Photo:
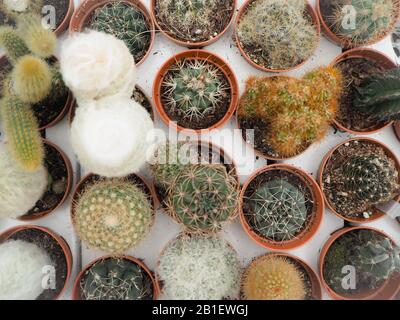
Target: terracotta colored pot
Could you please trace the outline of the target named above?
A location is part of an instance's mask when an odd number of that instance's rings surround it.
[[[316,11],[324,32],[324,33],[329,40],[345,49],[353,48],[359,46],[364,46],[371,45],[378,42],[382,40],[391,33],[395,26],[400,15],[400,11],[399,3],[395,3],[398,12],[397,17],[390,28],[388,28],[387,32],[380,37],[375,40],[366,41],[361,44],[357,45],[352,44],[349,40],[340,37],[334,33],[332,31],[328,26],[327,22],[324,20],[324,16],[322,15],[321,6],[321,0],[320,0],[316,0]],[[323,1],[333,1],[331,0],[322,0]]]
[[[57,151],[58,154],[60,154],[67,170],[67,174],[66,189],[64,195],[55,208],[31,215],[24,215],[17,218],[18,220],[25,221],[34,221],[42,218],[56,211],[60,207],[61,207],[68,197],[72,188],[73,180],[73,171],[71,163],[67,155],[56,145],[48,140],[43,139],[44,144],[48,146]]]
[[[310,266],[303,260],[293,255],[285,253],[268,253],[255,258],[249,263],[249,264],[243,274],[241,281],[241,286],[243,289],[243,283],[247,268],[248,269],[260,260],[267,256],[280,257],[286,258],[300,265],[306,272],[310,279],[312,288],[311,287],[312,295],[313,299],[318,300],[322,300],[322,292],[321,283],[318,276]],[[240,295],[243,296],[243,291]]]
[[[331,234],[331,236],[321,249],[319,260],[319,266],[320,278],[322,283],[324,287],[332,298],[336,300],[389,300],[394,298],[399,289],[400,285],[400,273],[395,274],[389,279],[379,288],[376,290],[370,290],[367,292],[360,294],[345,296],[337,293],[330,288],[328,284],[325,280],[323,275],[324,273],[324,263],[327,253],[334,242],[340,237],[352,231],[357,230],[369,230],[374,231],[390,239],[392,243],[396,243],[393,239],[385,233],[377,229],[368,227],[351,227],[341,229]]]
[[[108,255],[97,259],[91,262],[82,269],[78,275],[74,283],[72,295],[72,300],[83,300],[81,295],[80,288],[80,281],[84,276],[86,271],[90,269],[94,264],[100,261],[106,260],[110,258],[119,258],[127,260],[131,262],[140,266],[147,274],[151,280],[153,287],[153,300],[157,300],[160,290],[157,282],[154,275],[142,260],[129,256],[125,255],[119,256]]]
[[[281,73],[286,72],[300,68],[302,66],[311,58],[312,54],[305,60],[301,63],[297,65],[287,69],[269,69],[262,66],[254,62],[245,51],[241,45],[238,34],[238,26],[243,14],[245,13],[248,7],[254,0],[247,0],[241,7],[236,18],[235,25],[235,31],[236,44],[241,54],[246,60],[249,64],[258,69],[265,72],[274,73]],[[307,4],[307,10],[310,15],[315,26],[317,30],[318,38],[318,43],[320,39],[321,28],[319,20],[316,12],[313,7],[308,0],[306,0]]]
[[[74,11],[74,2],[73,0],[69,0],[69,3],[68,10],[64,19],[61,23],[56,29],[55,31],[54,31],[57,36],[59,36],[64,33],[64,31],[68,29],[70,21]]]
[[[235,112],[238,103],[239,93],[238,83],[235,74],[228,64],[220,57],[208,51],[195,49],[196,50],[188,50],[175,55],[166,61],[161,67],[154,81],[153,94],[155,105],[164,123],[172,127],[181,132],[195,134],[205,134],[211,130],[219,128],[226,124]],[[183,127],[171,122],[171,120],[164,109],[161,96],[161,88],[164,78],[167,74],[171,65],[178,61],[185,59],[190,59],[205,60],[213,64],[219,68],[228,81],[231,89],[231,100],[230,105],[224,117],[215,124],[208,128],[197,130]]]
[[[400,121],[396,121],[394,124],[394,128],[396,135],[400,142]]]
[[[353,223],[362,223],[371,222],[379,219],[383,217],[386,213],[381,210],[377,208],[373,208],[373,212],[372,216],[368,219],[360,218],[352,218],[346,217],[335,210],[333,206],[329,201],[324,191],[323,174],[325,170],[327,164],[330,159],[335,152],[341,147],[346,144],[353,141],[357,141],[368,142],[376,145],[380,147],[384,150],[388,157],[394,160],[397,169],[400,174],[400,164],[399,160],[395,154],[391,150],[391,149],[382,143],[374,139],[364,137],[362,138],[355,138],[349,139],[341,143],[332,149],[324,158],[320,166],[318,173],[318,182],[321,188],[327,207],[336,215],[340,218]],[[400,176],[399,181],[400,183]]]
[[[215,42],[224,35],[233,21],[237,5],[237,0],[233,0],[234,7],[233,7],[230,20],[222,32],[221,32],[216,36],[210,40],[198,42],[193,42],[185,41],[177,39],[170,35],[167,30],[163,30],[158,22],[157,16],[155,10],[157,0],[151,0],[150,5],[151,9],[150,9],[153,20],[158,30],[160,30],[162,34],[170,40],[179,45],[185,47],[192,49],[201,48],[210,45]]]
[[[70,33],[83,31],[87,22],[91,17],[93,13],[96,9],[101,7],[111,2],[122,2],[129,5],[136,7],[141,11],[146,18],[150,26],[151,38],[149,47],[145,55],[141,59],[141,60],[136,62],[137,67],[138,66],[143,63],[150,53],[154,43],[155,35],[155,26],[153,21],[145,5],[139,0],[84,0],[75,11],[71,19],[70,25],[69,27]]]
[[[397,67],[396,63],[388,56],[376,50],[368,48],[355,48],[347,51],[335,58],[335,60],[330,64],[334,66],[339,63],[349,59],[353,59],[358,58],[365,59],[376,62],[384,69],[389,70]],[[356,135],[368,135],[376,133],[392,125],[393,121],[388,122],[384,124],[378,125],[373,128],[367,129],[364,131],[355,131],[345,127],[336,120],[333,120],[334,124],[340,131],[344,131]]]
[[[65,291],[68,285],[72,270],[73,262],[73,257],[69,246],[67,242],[62,237],[51,230],[47,228],[39,226],[31,225],[25,225],[21,226],[17,226],[9,229],[0,234],[0,243],[1,243],[7,240],[16,233],[21,232],[19,231],[30,229],[35,229],[43,232],[47,234],[53,238],[59,245],[62,249],[65,257],[66,258],[67,272],[64,285],[62,289],[59,293],[54,299],[55,300],[60,298]]]
[[[296,167],[284,164],[275,164],[266,166],[258,170],[250,176],[250,177],[245,183],[240,194],[240,218],[242,225],[248,236],[261,246],[271,250],[290,250],[304,245],[310,241],[318,231],[322,222],[324,213],[324,201],[322,193],[318,185],[310,175],[304,171]],[[291,240],[279,242],[265,238],[255,232],[246,219],[244,210],[243,209],[243,205],[245,201],[245,195],[247,190],[255,178],[262,174],[270,171],[285,171],[294,175],[300,179],[309,189],[312,195],[314,218],[309,222],[309,226],[304,230],[295,238]]]

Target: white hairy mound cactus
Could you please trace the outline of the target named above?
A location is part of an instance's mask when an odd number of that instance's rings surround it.
[[[47,177],[48,177],[47,171],[42,167],[38,170],[33,172],[22,170],[11,157],[10,153],[5,143],[0,143],[0,218],[15,218],[23,215],[32,208],[42,196],[47,186],[48,181]]]
[[[224,240],[218,237],[212,237],[206,238],[199,236],[193,236],[189,237],[181,236],[169,244],[162,254],[159,261],[158,272],[159,277],[163,284],[163,290],[168,299],[179,300],[220,300],[224,298],[237,298],[240,285],[238,280],[240,277],[240,269],[237,255],[233,248]]]
[[[31,1],[32,0],[3,0],[3,3],[5,7],[8,11],[21,12],[23,12],[27,10],[30,5]]]
[[[0,244],[0,300],[35,300],[43,291],[42,281],[44,276],[43,267],[52,265],[51,260],[47,253],[36,245],[20,240],[11,240]]]
[[[90,172],[106,177],[122,177],[140,170],[142,166],[146,163],[149,144],[149,137],[154,127],[150,115],[144,108],[134,101],[127,97],[114,97],[85,103],[80,105],[77,111],[71,127],[71,142],[74,150],[81,164]]]
[[[63,77],[65,83],[71,90],[78,101],[95,99],[97,100],[107,96],[118,95],[130,97],[136,84],[136,69],[134,59],[124,42],[111,35],[95,31],[88,31],[88,32],[75,34],[64,42],[61,51],[60,64]]]

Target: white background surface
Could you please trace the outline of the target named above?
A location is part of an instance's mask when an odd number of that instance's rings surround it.
[[[70,197],[64,205],[51,215],[34,222],[38,225],[48,227],[62,235],[69,244],[73,253],[74,261],[73,273],[63,299],[70,299],[72,286],[78,271],[81,269],[81,264],[85,265],[94,259],[103,255],[100,251],[90,250],[81,245],[79,240],[74,233],[70,218]],[[151,234],[142,242],[140,246],[128,253],[143,260],[154,272],[159,254],[167,242],[175,236],[180,231],[178,225],[159,209]],[[177,46],[162,35],[157,33],[154,46],[148,58],[138,69],[140,79],[139,84],[151,98],[153,81],[161,64],[174,54],[187,49]],[[242,184],[255,169],[265,165],[264,160],[256,160],[248,147],[246,157],[242,156],[241,149],[243,142],[239,136],[232,142],[233,128],[236,128],[234,118],[224,128],[223,133],[215,133],[211,136],[203,136],[204,141],[208,139],[218,142],[221,135],[225,136],[223,148],[236,160]],[[252,67],[240,55],[232,38],[233,24],[222,38],[212,45],[204,48],[218,54],[228,62],[236,74],[242,94],[246,78],[251,75],[266,75]],[[328,210],[326,210],[321,228],[314,238],[304,246],[288,252],[306,260],[318,274],[319,251],[332,232],[344,226],[344,222]],[[286,162],[302,168],[315,176],[324,155],[337,144],[351,137],[348,133],[334,133],[333,127],[331,133],[320,143],[315,144],[306,152],[298,157]],[[238,219],[233,223],[226,227],[222,234],[238,250],[243,267],[253,258],[268,251],[255,243],[245,234]],[[319,66],[328,64],[342,51],[339,47],[331,43],[322,36],[319,46],[314,55],[303,67],[287,74],[295,76],[300,76],[309,70]],[[76,184],[77,170],[77,164],[69,143],[69,133],[67,121],[65,118],[61,123],[47,131],[47,138],[61,147],[69,156],[73,165]],[[383,230],[400,243],[400,225],[388,216],[384,216],[381,220],[367,225]],[[392,127],[371,136],[389,145],[396,154],[400,157],[400,143],[395,137]],[[372,47],[385,53],[394,59],[395,55],[389,37]],[[11,220],[0,220],[0,233],[10,227],[24,223],[19,221]],[[167,131],[156,113],[156,126]],[[149,9],[150,0],[142,0]],[[144,170],[142,174],[149,177],[148,171]],[[238,0],[238,4],[242,6],[243,0]],[[325,292],[324,299],[330,299]],[[315,6],[315,0],[310,1]],[[80,1],[75,0],[75,5]]]

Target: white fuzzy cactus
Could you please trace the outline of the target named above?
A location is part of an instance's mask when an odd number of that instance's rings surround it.
[[[28,172],[20,168],[12,159],[6,143],[0,143],[0,218],[15,218],[23,215],[28,211],[33,208],[36,203],[43,195],[48,183],[48,175],[46,170],[42,166],[38,171],[32,172]]]
[[[42,293],[44,289],[42,284],[44,275],[43,268],[47,266],[52,265],[51,260],[47,253],[36,245],[20,240],[10,240],[0,244],[0,300],[34,300]]]
[[[31,0],[3,0],[3,3],[5,7],[8,11],[21,12],[23,12],[27,10],[31,3]]]

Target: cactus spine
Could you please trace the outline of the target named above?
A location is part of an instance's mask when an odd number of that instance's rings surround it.
[[[2,26],[0,29],[0,45],[6,50],[7,56],[14,64],[19,58],[30,53],[29,49],[17,31],[11,27],[7,26]]]

